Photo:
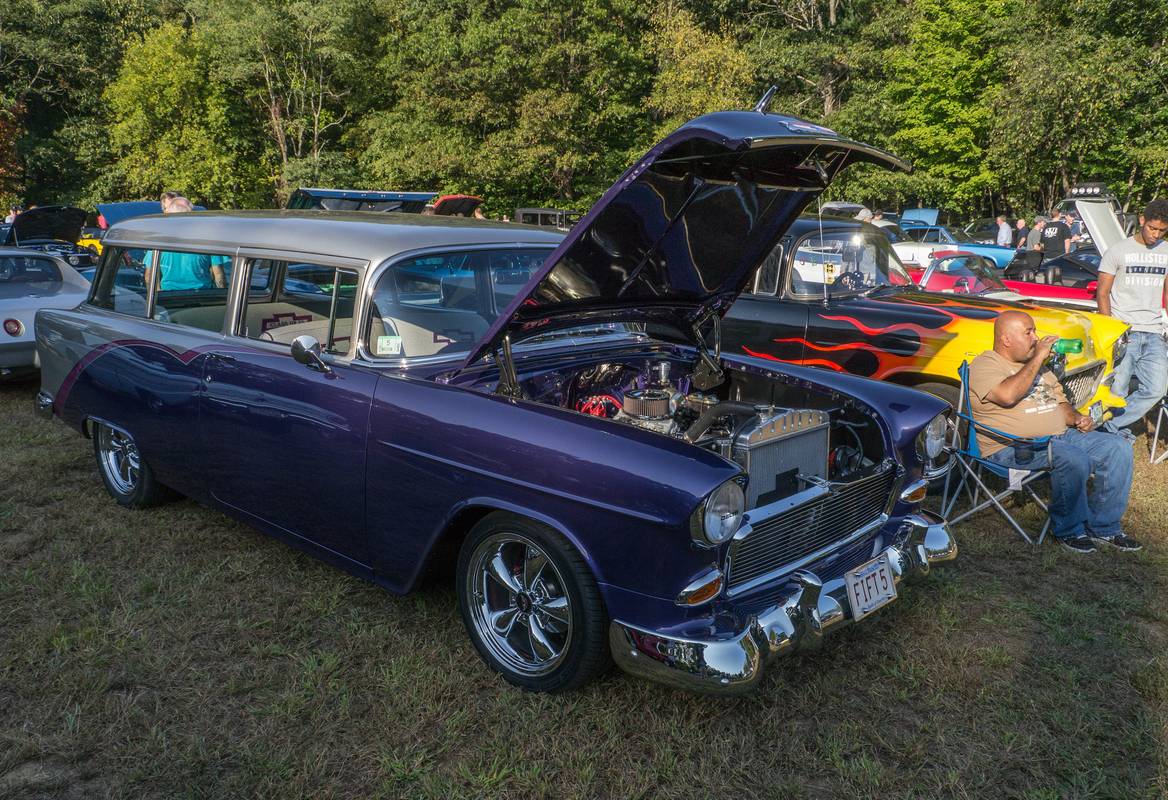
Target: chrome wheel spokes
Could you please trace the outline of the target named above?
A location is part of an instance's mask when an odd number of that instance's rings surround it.
[[[111,484],[122,494],[130,494],[138,484],[141,466],[140,455],[132,439],[122,432],[101,424],[97,432],[101,466]]]
[[[564,594],[562,577],[541,547],[520,534],[505,533],[495,535],[482,542],[472,555],[466,580],[472,620],[479,637],[492,653],[509,668],[526,675],[537,675],[549,672],[561,662],[571,640],[572,630],[570,599]]]

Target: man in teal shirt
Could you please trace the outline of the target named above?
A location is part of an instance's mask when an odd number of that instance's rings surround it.
[[[227,256],[179,252],[162,251],[159,258],[161,273],[160,291],[167,291],[212,288],[226,288],[228,276],[227,269],[231,259]],[[193,206],[186,197],[176,196],[163,203],[163,213],[176,213],[193,211]]]

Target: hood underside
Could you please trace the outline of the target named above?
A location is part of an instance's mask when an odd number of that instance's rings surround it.
[[[685,334],[708,313],[725,313],[752,274],[800,212],[847,165],[862,161],[908,172],[908,165],[886,152],[844,138],[827,129],[795,118],[756,112],[719,112],[694,119],[667,137],[625,173],[588,212],[498,318],[466,360],[469,365],[499,347],[505,336],[514,341],[556,329],[592,323],[641,321],[664,323]]]
[[[83,209],[63,206],[45,206],[31,209],[18,215],[9,230],[5,244],[18,246],[25,242],[50,240],[76,243],[87,216]]]

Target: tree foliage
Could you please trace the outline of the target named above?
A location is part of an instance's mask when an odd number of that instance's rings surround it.
[[[641,153],[676,123],[713,109],[749,106],[772,84],[778,88],[771,110],[793,113],[894,151],[915,164],[911,176],[870,169],[847,173],[831,194],[883,206],[933,204],[968,213],[1045,209],[1076,181],[1105,180],[1134,206],[1168,189],[1168,59],[1165,54],[1168,4],[1133,0],[926,0],[579,0],[573,4],[545,0],[335,0],[257,0],[244,8],[230,0],[9,0],[0,18],[0,200],[20,194],[32,202],[126,199],[178,188],[213,206],[271,206],[300,184],[468,192],[486,197],[488,213],[503,214],[520,204],[585,208]]]

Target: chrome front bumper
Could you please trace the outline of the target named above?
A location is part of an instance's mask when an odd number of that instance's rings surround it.
[[[824,582],[809,571],[798,571],[793,575],[800,586],[786,599],[751,618],[742,633],[724,639],[686,639],[666,636],[613,619],[609,634],[613,658],[622,669],[631,674],[687,690],[718,694],[739,694],[752,690],[760,681],[769,662],[776,657],[816,647],[825,632],[851,621],[843,578]],[[898,586],[905,578],[927,575],[932,564],[954,560],[958,549],[944,519],[923,510],[905,519],[911,529],[903,544],[886,548],[880,555],[887,556]]]

